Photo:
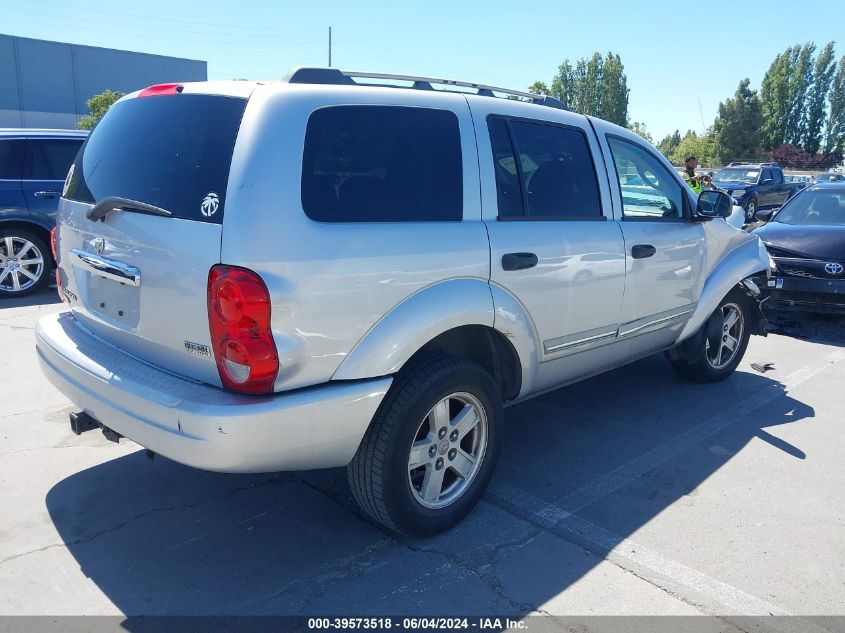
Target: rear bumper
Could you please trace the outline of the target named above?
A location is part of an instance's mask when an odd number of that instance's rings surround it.
[[[344,466],[351,460],[376,410],[392,382],[390,377],[371,380],[330,383],[317,387],[268,396],[245,396],[183,379],[147,364],[102,341],[80,326],[68,311],[43,317],[38,323],[36,334],[37,351],[42,370],[50,381],[83,411],[122,435],[157,453],[181,463],[206,470],[226,472],[267,472]]]
[[[797,311],[832,314],[845,314],[845,279],[824,279],[783,276],[778,275],[765,280],[757,280],[764,295],[767,299],[764,305],[766,310]]]

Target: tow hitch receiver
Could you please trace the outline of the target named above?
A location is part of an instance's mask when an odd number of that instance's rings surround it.
[[[84,432],[92,430],[100,427],[100,424],[91,416],[84,412],[80,412],[76,413],[70,413],[70,425],[72,430],[75,435],[80,435]]]
[[[117,443],[123,436],[117,432],[101,423],[91,416],[84,412],[70,413],[70,423],[73,434],[80,435],[84,432],[100,428],[105,438],[110,441]]]

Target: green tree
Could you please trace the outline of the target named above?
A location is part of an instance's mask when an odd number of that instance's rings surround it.
[[[845,55],[840,60],[830,89],[828,107],[829,111],[825,137],[825,151],[830,152],[845,150]]]
[[[551,83],[550,92],[552,96],[560,100],[575,112],[598,117],[623,126],[628,124],[627,112],[629,91],[621,57],[610,52],[604,58],[597,52],[590,57],[577,60],[574,65],[567,59],[558,67],[558,71]]]
[[[90,130],[100,121],[110,107],[119,99],[124,96],[124,93],[113,91],[108,89],[103,92],[96,95],[87,100],[86,103],[91,113],[82,117],[78,124],[78,128]]]
[[[834,47],[834,42],[830,42],[822,50],[816,59],[813,70],[812,86],[809,91],[805,125],[803,133],[802,144],[807,154],[816,154],[821,146],[825,126],[826,104],[833,79],[835,70]]]
[[[678,129],[674,133],[665,137],[658,143],[657,148],[663,155],[669,158],[681,142],[682,139]]]
[[[710,130],[704,135],[699,136],[696,132],[689,130],[678,145],[670,155],[669,160],[676,165],[681,165],[688,156],[696,156],[699,165],[713,167],[721,164],[718,158],[714,136]]]
[[[786,142],[795,145],[800,145],[807,125],[807,111],[808,93],[813,77],[813,56],[815,49],[815,44],[809,42],[801,47],[797,45],[793,47],[793,52],[790,59],[793,65],[789,85],[789,106],[786,124]]]
[[[536,94],[547,95],[547,96],[551,94],[549,89],[546,83],[541,81],[536,81],[528,87],[528,92]]]
[[[761,143],[761,129],[763,120],[761,104],[757,92],[749,89],[750,79],[741,80],[734,96],[719,104],[719,114],[713,125],[713,140],[719,162],[723,164],[731,160],[754,159],[758,158],[762,152]]]
[[[633,132],[649,142],[649,143],[653,143],[653,138],[647,129],[645,123],[641,122],[633,121],[626,127]]]
[[[600,93],[601,105],[599,117],[622,126],[626,126],[628,122],[628,112],[629,90],[627,86],[627,79],[620,56],[609,52],[605,59],[601,79],[602,84]]]
[[[760,95],[764,121],[763,132],[763,144],[766,150],[770,150],[784,144],[786,135],[786,125],[789,108],[789,91],[790,59],[792,46],[787,51],[777,56],[765,74],[761,86]]]
[[[763,113],[763,144],[767,151],[784,144],[801,145],[806,140],[811,125],[815,125],[810,114],[809,108],[812,101],[816,65],[814,63],[815,43],[809,42],[802,45],[795,45],[788,48],[773,61],[763,78],[760,94]],[[829,47],[825,47],[819,57],[823,57]]]

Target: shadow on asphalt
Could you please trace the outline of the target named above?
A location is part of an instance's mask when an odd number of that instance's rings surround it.
[[[55,287],[43,289],[31,294],[20,297],[10,298],[0,295],[0,311],[6,308],[13,308],[55,304],[61,303]]]
[[[540,533],[539,528],[488,496],[462,524],[446,534],[427,540],[396,539],[363,519],[352,501],[342,469],[302,474],[228,475],[197,471],[159,457],[150,462],[141,451],[80,472],[56,484],[45,500],[59,534],[83,571],[124,614],[342,614],[369,612],[385,614],[495,613],[521,615],[554,597],[592,569],[602,559],[568,543],[548,547],[502,547]],[[507,435],[492,489],[505,484],[554,505],[622,466],[714,419],[764,389],[783,391],[782,385],[761,374],[740,372],[721,384],[701,385],[680,381],[661,358],[651,358],[507,409]],[[621,539],[626,537],[701,484],[754,438],[760,438],[797,459],[805,458],[801,449],[771,436],[764,428],[805,422],[815,415],[812,408],[790,397],[774,397],[751,415],[736,416],[707,437],[578,513]],[[501,599],[501,586],[517,587],[518,601]]]

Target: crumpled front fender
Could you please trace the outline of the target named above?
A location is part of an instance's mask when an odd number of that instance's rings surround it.
[[[753,275],[767,270],[769,266],[769,258],[767,250],[761,240],[753,239],[742,243],[726,254],[710,272],[704,284],[696,310],[679,337],[679,342],[688,338],[697,332],[731,289]]]

